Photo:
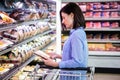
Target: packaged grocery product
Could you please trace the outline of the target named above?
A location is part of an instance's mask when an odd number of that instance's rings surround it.
[[[35,52],[34,53],[34,54],[39,56],[44,59],[46,59],[50,58],[50,56],[44,52],[40,50],[39,50]]]
[[[93,22],[92,21],[90,22],[86,22],[86,28],[93,28]]]
[[[101,22],[93,22],[93,28],[101,28]]]

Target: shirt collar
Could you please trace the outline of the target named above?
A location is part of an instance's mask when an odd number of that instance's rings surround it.
[[[70,36],[75,30],[82,29],[83,29],[83,27],[80,27],[76,29],[71,29],[70,32]]]

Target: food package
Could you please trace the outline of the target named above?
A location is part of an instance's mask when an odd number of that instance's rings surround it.
[[[102,22],[102,28],[110,28],[110,22]]]
[[[94,22],[93,24],[93,28],[101,28],[101,22]]]
[[[109,40],[110,36],[110,34],[102,34],[102,39]]]
[[[99,3],[95,2],[97,3],[93,3],[93,9],[96,10],[100,10],[101,8],[101,3],[97,2]]]
[[[119,22],[111,22],[111,28],[119,28]]]
[[[110,36],[110,40],[119,40],[120,39],[120,35],[118,34],[111,34]]]
[[[92,21],[90,22],[86,22],[86,28],[93,28],[93,22]]]
[[[100,33],[96,34],[95,33],[93,38],[95,39],[99,39],[98,40],[102,38],[102,34]]]
[[[113,18],[116,17],[116,18],[120,17],[118,13],[119,12],[111,12],[110,16]]]
[[[46,59],[50,58],[50,56],[44,52],[40,50],[39,50],[35,52],[34,53],[34,54],[39,56],[44,59]]]
[[[101,16],[101,12],[93,12],[93,17],[96,18],[100,18]]]
[[[87,3],[86,6],[86,10],[89,11],[93,10],[93,3]]]
[[[82,4],[78,6],[80,7],[82,11],[86,11],[86,5],[85,4]]]
[[[110,9],[110,3],[106,2],[104,4],[103,3],[101,7],[104,11],[104,9]]]
[[[85,15],[85,17],[93,17],[93,12],[86,12]]]
[[[93,34],[91,34],[87,33],[87,39],[93,39]]]
[[[118,2],[110,2],[110,8],[113,9],[118,9],[118,4],[119,6]]]
[[[103,18],[109,18],[110,16],[110,12],[102,12],[101,15]]]

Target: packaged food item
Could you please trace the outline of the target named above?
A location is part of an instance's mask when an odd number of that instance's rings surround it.
[[[102,37],[102,34],[101,33],[97,33],[96,35],[95,33],[93,39],[98,39],[99,41]]]
[[[101,3],[97,2],[99,3],[95,2],[97,3],[93,3],[93,9],[96,10],[100,10],[101,8]]]
[[[93,22],[93,28],[101,28],[101,22]]]
[[[89,11],[93,10],[93,3],[86,3],[86,10]]]
[[[46,59],[50,58],[50,56],[44,52],[40,50],[39,50],[35,52],[34,53],[34,54],[39,56],[44,59]]]
[[[113,9],[118,9],[118,4],[119,6],[118,2],[110,2],[110,8]]]
[[[119,40],[120,39],[120,35],[118,34],[111,34],[110,36],[110,40]]]
[[[85,15],[85,17],[93,17],[93,12],[91,10],[90,12],[86,12]]]
[[[100,18],[102,14],[101,12],[93,12],[93,17],[96,18]]]
[[[119,28],[119,22],[111,22],[110,26],[111,24],[111,28]]]
[[[117,18],[120,17],[118,12],[111,12],[110,15],[110,17],[115,18],[113,17]]]
[[[110,38],[110,34],[102,34],[102,39],[109,40]]]
[[[105,2],[101,4],[103,5],[100,7],[104,10],[105,9],[110,9],[110,3],[109,2]]]
[[[107,12],[102,12],[101,15],[101,17],[105,18],[109,18],[110,16],[110,12],[106,11]]]
[[[110,28],[110,22],[102,22],[102,28]]]
[[[91,20],[90,22],[86,22],[86,28],[93,28],[93,22]]]

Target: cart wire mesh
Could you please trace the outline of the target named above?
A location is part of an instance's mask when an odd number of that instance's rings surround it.
[[[31,80],[93,80],[94,78],[95,67],[91,66],[92,67],[85,67],[71,68],[63,68],[61,69],[57,67],[53,67],[42,65],[36,65],[36,66],[33,71],[29,73],[30,79]],[[38,72],[38,69],[45,69],[41,72]]]

